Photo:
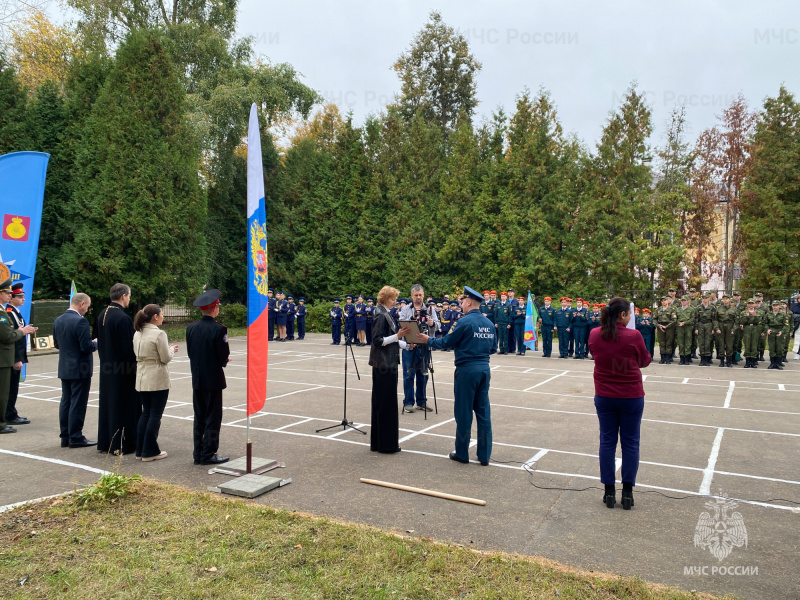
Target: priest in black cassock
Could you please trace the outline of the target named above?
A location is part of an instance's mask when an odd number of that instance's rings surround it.
[[[132,320],[123,310],[129,305],[131,294],[130,287],[119,282],[110,288],[111,304],[100,313],[95,324],[95,336],[97,340],[100,363],[99,394],[99,415],[97,447],[100,452],[119,454],[134,453],[136,449],[137,427],[141,412],[141,402],[135,388],[137,363],[133,347],[134,328]]]

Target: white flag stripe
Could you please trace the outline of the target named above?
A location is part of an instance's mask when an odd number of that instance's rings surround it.
[[[258,208],[259,202],[264,196],[264,186],[262,164],[262,158],[259,123],[256,104],[252,103],[249,119],[248,138],[247,169],[247,216],[249,220]]]

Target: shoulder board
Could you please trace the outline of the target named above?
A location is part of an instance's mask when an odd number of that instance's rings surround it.
[[[6,311],[9,313],[13,313],[13,308],[10,304],[6,306]]]
[[[214,320],[216,321],[214,322],[221,326],[225,328],[227,331],[227,327],[222,322]]]

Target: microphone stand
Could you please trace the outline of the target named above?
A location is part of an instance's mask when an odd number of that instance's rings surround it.
[[[357,365],[352,348],[351,340],[348,337],[345,342],[345,357],[344,374],[344,391],[343,418],[341,423],[316,430],[317,433],[342,426],[344,431],[348,428],[352,429],[366,435],[366,432],[354,426],[352,422],[348,421],[346,416],[347,410],[347,404],[346,400],[347,392],[347,383],[348,349],[352,358],[358,379],[360,380],[360,375],[358,371]]]

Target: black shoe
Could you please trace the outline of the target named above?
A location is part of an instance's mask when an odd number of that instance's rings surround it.
[[[215,454],[209,459],[200,461],[200,465],[215,465],[224,463],[229,461],[229,457],[221,457]]]
[[[632,489],[623,488],[622,494],[621,498],[624,511],[625,510],[630,510],[634,505],[634,501],[632,491]]]
[[[430,412],[433,412],[433,409],[430,408],[426,405],[417,405],[416,411]]]
[[[12,425],[18,425],[29,424],[30,420],[24,417],[18,416],[13,419],[11,419],[7,420],[7,424]]]
[[[605,485],[605,492],[603,497],[603,501],[608,508],[614,508],[616,502],[615,495],[615,485]]]
[[[17,431],[14,427],[8,426],[7,425],[4,429],[0,430],[0,434],[5,434],[16,433]]]
[[[95,446],[98,442],[89,440],[84,437],[82,439],[74,442],[72,441],[69,442],[69,448],[79,448]]]
[[[480,461],[480,465],[483,466],[487,466],[489,465],[489,461]]]
[[[69,440],[66,438],[61,438],[61,447],[64,448],[68,447],[69,445]]]
[[[461,459],[457,456],[455,451],[454,451],[449,454],[449,458],[454,461],[465,464],[468,464],[469,462],[470,461]]]

